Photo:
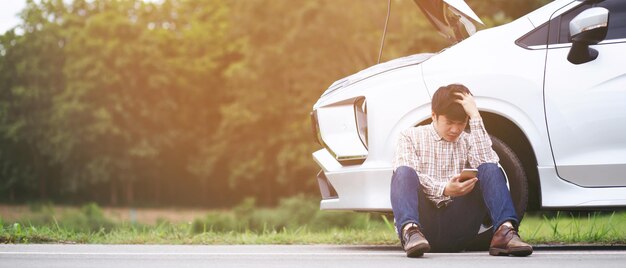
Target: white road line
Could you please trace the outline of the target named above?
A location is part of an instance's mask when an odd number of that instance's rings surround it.
[[[580,255],[584,254],[589,255],[626,255],[626,251],[557,251],[548,251],[538,252],[534,251],[532,255]]]
[[[32,252],[25,251],[21,252],[0,252],[0,255],[79,255],[124,256],[387,256],[404,255],[404,252],[372,252],[368,253],[352,252],[342,252],[338,253],[326,252],[250,252],[246,253],[242,252],[180,252],[176,253],[168,252],[147,252],[143,253],[139,252]],[[567,252],[549,252],[534,252],[533,255],[619,255],[626,255],[626,251],[589,251]],[[450,255],[487,255],[487,252],[468,252],[466,253],[454,253]],[[436,253],[426,253],[429,254],[438,254]]]
[[[174,256],[191,256],[195,255],[202,256],[250,256],[248,255],[257,256],[268,255],[291,256],[300,256],[304,255],[315,256],[364,256],[377,256],[400,255],[404,255],[404,252],[394,253],[350,253],[326,253],[304,252],[300,253],[294,252],[290,253],[282,252],[268,252],[264,253],[256,252],[245,253],[233,252],[188,252],[172,253],[170,252],[166,253],[150,252],[144,253],[136,252],[0,252],[0,255],[130,255],[130,256],[134,255],[138,256],[145,255],[152,256],[156,255],[163,256],[161,255]]]

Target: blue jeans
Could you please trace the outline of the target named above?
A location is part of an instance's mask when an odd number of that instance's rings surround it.
[[[507,188],[504,175],[499,167],[492,163],[485,163],[478,166],[478,181],[476,187],[469,193],[463,196],[453,198],[453,202],[440,208],[436,207],[432,201],[428,200],[421,188],[418,176],[414,169],[404,166],[398,167],[393,174],[391,185],[391,201],[396,227],[400,238],[402,227],[408,223],[415,223],[419,225],[430,244],[432,252],[453,252],[463,250],[476,236],[485,216],[489,214],[494,225],[494,230],[506,221],[511,221],[515,227],[519,224],[510,193]]]

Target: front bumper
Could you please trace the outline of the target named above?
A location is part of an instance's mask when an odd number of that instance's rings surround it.
[[[393,171],[391,167],[387,168],[364,168],[361,166],[354,166],[344,167],[325,149],[317,150],[313,155],[314,159],[322,169],[318,176],[318,182],[322,196],[320,205],[320,209],[325,210],[343,210],[366,211],[387,212],[391,212],[390,193],[390,184]]]

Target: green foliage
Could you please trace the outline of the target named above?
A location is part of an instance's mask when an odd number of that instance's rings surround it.
[[[280,219],[280,223],[287,227],[296,228],[307,224],[314,225],[315,223],[314,219],[317,217],[319,210],[319,204],[317,200],[303,195],[298,195],[293,197],[282,199],[279,203],[277,210],[282,214],[277,217]]]
[[[48,201],[49,202],[34,201],[36,202],[30,202],[28,205],[30,211],[33,212],[38,212],[48,214],[54,214],[54,205],[53,203]]]
[[[263,0],[146,1],[84,0],[29,1],[21,14],[22,24],[0,36],[0,201],[52,200],[78,203],[88,201],[113,203],[163,203],[229,206],[246,196],[255,196],[259,205],[274,205],[281,197],[317,191],[314,176],[317,169],[309,154],[319,147],[310,138],[309,108],[330,83],[376,63],[386,8],[385,1],[322,0],[317,1]],[[394,0],[383,61],[415,53],[437,51],[448,45],[432,28],[412,1]],[[523,1],[469,1],[489,26],[501,24],[539,6],[545,0]],[[302,200],[279,204],[292,212],[295,221],[287,221],[288,215],[277,215],[269,228],[289,226],[323,217],[338,218],[310,212]],[[264,211],[239,211],[236,217],[247,225],[265,228],[254,217],[262,218]]]
[[[221,212],[212,212],[207,214],[204,218],[200,218],[193,220],[191,228],[191,232],[195,234],[207,232],[219,232],[238,231],[242,228],[241,223],[237,221],[235,216],[231,213]]]
[[[84,205],[78,210],[74,210],[58,215],[55,211],[53,206],[49,203],[41,204],[35,203],[31,205],[31,211],[36,213],[29,217],[23,219],[16,223],[16,224],[24,226],[47,226],[61,230],[76,232],[89,232],[110,231],[117,225],[111,220],[106,218],[101,208],[96,203],[89,203]]]
[[[80,211],[74,213],[70,213],[63,215],[61,219],[61,223],[54,223],[66,229],[73,230],[79,232],[87,232],[110,231],[115,225],[113,222],[105,217],[101,208],[97,204],[93,203],[89,203],[81,207]]]
[[[520,228],[520,232],[526,235],[530,241],[537,243],[603,243],[621,241],[618,243],[623,243],[626,230],[623,221],[625,214],[613,212],[611,213],[593,212],[583,213],[571,213],[557,212],[554,214],[546,213],[533,217],[526,218]]]
[[[250,201],[240,203],[240,207],[251,208],[253,216],[249,216],[249,222],[244,224],[236,215],[234,211],[212,211],[190,223],[171,223],[162,220],[153,225],[144,225],[121,222],[114,222],[104,216],[101,208],[91,203],[57,217],[54,213],[49,223],[37,223],[27,219],[9,222],[0,218],[0,243],[91,243],[158,244],[348,244],[395,245],[399,244],[391,222],[380,215],[349,212],[340,213],[336,212],[312,211],[314,218],[302,212],[299,217],[289,217],[289,211],[284,210],[298,211],[300,207],[311,207],[315,200],[302,196],[297,196],[282,200],[280,207],[266,208],[250,207]],[[599,213],[575,214],[558,212],[554,214],[527,214],[520,228],[521,237],[533,244],[617,244],[624,245],[626,241],[626,213]],[[36,214],[47,214],[46,210],[55,211],[54,206],[49,209],[40,209]],[[289,224],[289,221],[301,221],[297,224]],[[44,218],[35,214],[34,218]],[[305,222],[305,217],[311,221]]]
[[[383,222],[377,218],[365,213],[320,211],[318,201],[314,198],[303,195],[297,195],[292,197],[281,199],[278,206],[274,208],[259,208],[255,206],[255,201],[251,198],[245,199],[230,212],[212,212],[202,218],[194,220],[191,228],[193,233],[214,232],[272,232],[304,229],[316,231],[330,230],[334,228],[369,229],[375,227],[382,226]]]
[[[29,210],[34,213],[32,217],[28,218],[26,223],[37,226],[49,224],[53,224],[55,221],[56,213],[54,209],[54,205],[50,202],[33,202],[29,204]]]

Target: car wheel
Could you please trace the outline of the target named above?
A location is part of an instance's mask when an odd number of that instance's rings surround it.
[[[526,175],[522,163],[513,150],[504,142],[494,136],[491,136],[493,150],[497,153],[500,159],[499,164],[504,171],[507,182],[518,218],[521,222],[527,207],[528,199],[528,184]],[[487,250],[489,246],[493,233],[493,229],[491,225],[491,221],[487,215],[485,221],[479,230],[479,234],[475,240],[467,247],[467,250]]]

